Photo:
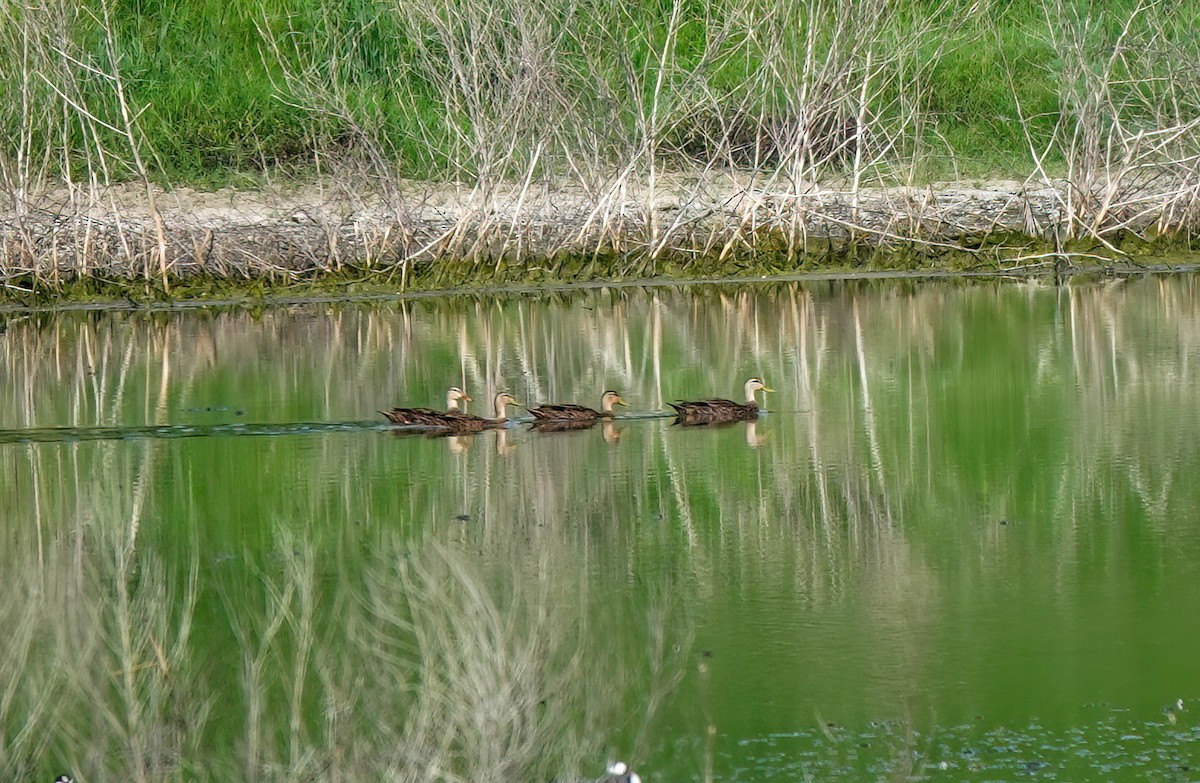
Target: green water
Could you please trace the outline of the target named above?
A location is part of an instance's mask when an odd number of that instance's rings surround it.
[[[1200,277],[1181,276],[1092,283],[823,282],[629,289],[218,312],[10,314],[0,340],[0,561],[9,585],[0,616],[0,779],[45,780],[70,769],[81,780],[594,780],[617,757],[653,780],[1200,780]],[[597,403],[602,389],[617,388],[632,405],[612,427],[565,433],[536,433],[523,424],[457,439],[386,428],[375,411],[398,404],[440,406],[448,385],[467,388],[477,413],[500,387],[522,400]],[[718,428],[682,428],[660,412],[674,398],[736,396],[751,374],[775,388],[759,421]]]

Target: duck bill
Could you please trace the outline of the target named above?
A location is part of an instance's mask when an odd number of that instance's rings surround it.
[[[761,390],[765,392],[775,392],[775,390],[764,385]]]

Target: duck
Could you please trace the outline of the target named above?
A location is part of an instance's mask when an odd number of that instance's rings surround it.
[[[394,408],[389,411],[379,411],[392,423],[403,425],[428,426],[442,426],[439,422],[446,413],[460,413],[464,411],[459,406],[460,401],[469,401],[473,400],[459,386],[451,386],[447,392],[445,413],[430,408],[419,407],[409,408]]]
[[[512,405],[521,405],[510,393],[501,391],[494,398],[495,417],[487,418],[459,411],[448,411],[444,413],[437,413],[433,416],[426,417],[424,421],[420,422],[422,426],[443,429],[453,433],[467,433],[503,427],[507,425],[507,406]]]
[[[707,424],[756,419],[760,410],[756,397],[758,391],[773,392],[760,377],[752,377],[745,382],[745,403],[740,403],[721,398],[696,401],[680,401],[669,404],[677,413],[677,422],[684,425]]]
[[[567,422],[593,422],[603,418],[615,418],[614,405],[628,405],[616,391],[607,390],[602,393],[600,411],[585,406],[571,403],[559,404],[545,404],[532,407],[528,409],[538,422],[546,421]]]

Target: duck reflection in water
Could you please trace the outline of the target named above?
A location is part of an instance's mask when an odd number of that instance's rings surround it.
[[[468,450],[477,433],[456,433],[442,429],[438,430],[420,429],[386,429],[386,435],[397,438],[405,438],[418,437],[439,440],[445,440],[449,451],[454,454],[463,454]]]
[[[499,455],[504,456],[508,456],[515,452],[517,444],[509,439],[509,430],[505,428],[495,430],[495,452]]]
[[[623,429],[618,429],[612,420],[607,419],[601,422],[602,436],[606,443],[613,445],[619,443]]]
[[[444,440],[451,454],[460,455],[467,454],[478,433],[455,433],[442,430],[437,431],[417,430],[392,430],[387,433],[394,437],[402,438],[416,436],[432,439]],[[500,455],[506,456],[513,454],[517,447],[517,443],[511,440],[508,428],[500,428],[493,430],[495,437],[495,452]]]
[[[598,418],[587,420],[538,420],[531,423],[530,430],[541,433],[553,433],[583,431],[591,429],[599,425],[603,439],[606,443],[616,445],[620,440],[624,428],[617,428],[612,418]]]
[[[759,431],[759,423],[758,419],[740,420],[706,421],[700,422],[687,420],[682,417],[677,417],[672,423],[672,427],[677,425],[695,429],[723,429],[743,425],[746,445],[752,448],[757,448],[765,443],[768,435]]]
[[[466,453],[474,437],[473,435],[454,435],[443,433],[440,436],[445,436],[448,449],[452,454],[462,454]],[[436,433],[430,437],[439,437]]]
[[[759,434],[758,429],[759,421],[754,420],[745,422],[745,440],[747,445],[751,448],[757,448],[766,442],[766,434]]]

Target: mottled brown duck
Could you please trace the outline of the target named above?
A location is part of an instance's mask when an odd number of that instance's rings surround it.
[[[452,386],[447,391],[445,412],[423,407],[405,408],[394,408],[389,411],[380,411],[388,420],[395,424],[417,426],[442,426],[441,422],[447,413],[453,414],[465,412],[459,406],[459,401],[471,401],[471,398],[460,387]]]
[[[740,403],[722,398],[694,401],[681,401],[669,404],[677,413],[677,423],[684,425],[701,425],[754,419],[759,415],[760,409],[756,397],[757,391],[770,392],[775,391],[766,386],[761,378],[752,377],[745,384],[745,403]]]
[[[502,427],[506,426],[508,420],[507,415],[507,406],[520,404],[513,396],[506,392],[500,392],[495,396],[494,401],[495,416],[491,419],[462,412],[447,412],[430,418],[427,422],[423,422],[423,426],[441,428],[453,433],[467,433]]]
[[[537,422],[594,422],[604,418],[611,418],[615,416],[614,405],[628,405],[618,393],[612,390],[607,390],[602,394],[600,411],[585,406],[571,403],[559,404],[545,404],[532,407],[528,409]]]

